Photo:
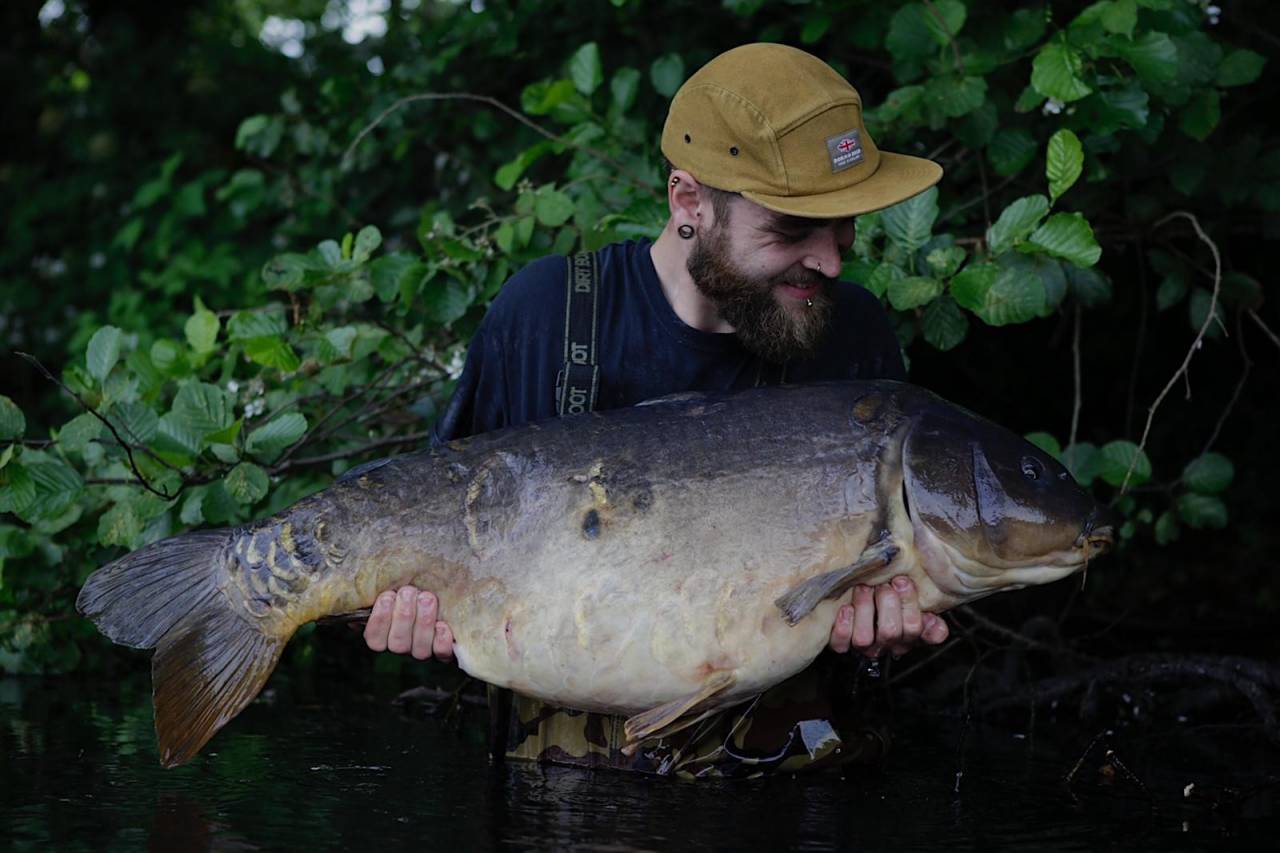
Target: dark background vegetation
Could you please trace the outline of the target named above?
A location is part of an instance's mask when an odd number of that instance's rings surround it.
[[[938,193],[898,212],[862,218],[847,275],[872,284],[892,305],[914,380],[1048,445],[1127,519],[1121,550],[1089,570],[1086,584],[1008,595],[954,616],[956,643],[925,669],[1019,653],[1009,667],[1033,678],[1092,672],[1082,683],[1155,683],[1151,670],[1104,669],[1138,657],[1169,675],[1239,687],[1238,656],[1274,656],[1279,603],[1275,433],[1279,331],[1270,268],[1280,208],[1280,142],[1275,55],[1280,35],[1263,1],[1109,0],[1100,3],[854,2],[515,2],[219,0],[191,3],[13,0],[1,10],[0,160],[0,451],[0,671],[14,673],[114,672],[141,662],[111,649],[72,609],[86,574],[127,549],[195,525],[236,523],[286,505],[358,461],[416,446],[448,393],[462,347],[495,290],[520,265],[543,254],[656,232],[664,218],[657,138],[671,91],[705,60],[738,43],[771,39],[806,47],[845,73],[864,95],[870,129],[883,148],[935,157],[947,171]],[[320,631],[295,644],[290,661],[305,667],[321,648],[362,668],[371,660],[354,639]],[[1048,171],[1067,172],[1050,215],[1018,220],[1015,200],[1051,195]],[[1277,684],[1259,671],[1246,679],[1269,703]],[[62,389],[16,352],[32,353],[66,386]],[[425,93],[469,96],[400,104],[398,99]],[[1252,720],[1260,705],[1225,703]],[[1144,439],[1148,410],[1169,387]]]

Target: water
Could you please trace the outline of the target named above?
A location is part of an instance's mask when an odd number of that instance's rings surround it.
[[[1158,848],[1163,851],[1270,848],[1277,831],[1277,750],[1247,731],[1228,728],[1122,731],[1093,743],[1098,732],[1070,731],[1042,721],[1033,737],[949,718],[897,714],[895,747],[882,770],[730,782],[692,782],[519,765],[489,766],[478,709],[446,721],[391,704],[399,684],[311,682],[275,676],[267,694],[244,711],[188,766],[166,771],[157,764],[146,679],[114,683],[0,680],[0,846],[18,850],[352,850],[409,847],[450,850],[634,850],[780,848],[799,850],[1076,850]]]

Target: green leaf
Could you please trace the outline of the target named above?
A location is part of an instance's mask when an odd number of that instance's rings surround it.
[[[1204,141],[1218,125],[1220,118],[1220,96],[1216,89],[1207,89],[1196,93],[1179,113],[1179,127],[1187,135],[1199,141]]]
[[[21,410],[8,396],[0,394],[0,441],[19,439],[24,435],[26,423],[24,414]]]
[[[1029,131],[1019,127],[998,129],[987,148],[988,158],[997,174],[1006,177],[1012,176],[1022,170],[1035,158],[1038,148],[1036,141]]]
[[[941,294],[943,287],[942,283],[932,278],[917,276],[911,276],[892,281],[888,286],[887,293],[890,304],[899,311],[904,311],[927,304]]]
[[[1059,213],[1053,215],[1029,237],[1028,242],[1034,246],[1053,256],[1061,258],[1081,267],[1093,266],[1101,256],[1101,248],[1094,237],[1091,227],[1085,218],[1079,213]]]
[[[1040,276],[1027,276],[1020,266],[1004,266],[986,291],[982,305],[975,312],[987,325],[1000,326],[1027,322],[1041,315],[1046,301],[1044,281]]]
[[[914,251],[920,248],[930,239],[933,225],[937,218],[939,211],[937,200],[938,192],[936,186],[931,188],[911,198],[890,207],[881,212],[881,220],[886,233],[894,242],[908,251]]]
[[[499,167],[494,175],[494,181],[502,190],[509,190],[513,188],[527,169],[542,156],[553,148],[549,140],[536,144],[520,152],[515,158]]]
[[[89,342],[86,355],[86,365],[90,374],[101,382],[105,380],[108,374],[119,359],[123,336],[122,332],[114,326],[104,326],[96,331]]]
[[[115,504],[100,517],[97,531],[98,541],[105,545],[116,545],[131,549],[138,547],[143,531],[143,520],[132,502],[124,501]]]
[[[1011,249],[1030,234],[1049,209],[1049,201],[1042,195],[1037,194],[1015,200],[1003,210],[997,220],[987,232],[986,238],[991,255],[999,255]]]
[[[293,444],[305,434],[308,426],[307,420],[303,414],[291,412],[283,414],[251,432],[248,437],[245,446],[246,452],[260,458],[264,461],[271,462],[285,449]]]
[[[1102,24],[1105,29],[1112,33],[1123,35],[1127,38],[1131,38],[1133,30],[1137,23],[1137,6],[1135,0],[1112,0],[1103,7],[1100,18]]]
[[[1112,287],[1109,280],[1094,268],[1081,268],[1071,264],[1064,265],[1070,291],[1085,308],[1100,306],[1109,302],[1112,297]]]
[[[987,82],[982,77],[948,75],[931,79],[925,85],[925,103],[938,115],[948,118],[957,118],[967,115],[982,106],[986,98]]]
[[[878,265],[866,282],[866,288],[878,297],[883,297],[892,283],[906,277],[906,273],[900,268],[891,262],[884,262]]]
[[[624,114],[631,109],[638,92],[641,75],[637,69],[630,67],[624,67],[616,71],[610,81],[611,105],[619,114]]]
[[[333,269],[340,267],[345,257],[343,250],[340,244],[333,240],[326,240],[317,245],[316,250],[320,258],[323,262],[326,268]]]
[[[578,48],[570,58],[568,66],[569,76],[577,90],[584,95],[591,96],[604,80],[599,48],[596,42],[589,42]]]
[[[230,426],[235,419],[228,395],[216,386],[201,382],[190,382],[181,387],[176,394],[171,411],[178,426],[196,436],[201,440]]]
[[[79,454],[83,454],[89,443],[101,437],[105,428],[100,420],[91,412],[84,412],[70,420],[59,430],[58,437],[59,446],[66,451]]]
[[[968,332],[968,320],[952,298],[940,297],[930,302],[921,316],[921,326],[925,340],[940,351],[946,351],[952,349],[963,341]]]
[[[1046,164],[1046,174],[1050,187],[1050,199],[1053,203],[1068,189],[1074,184],[1081,174],[1083,165],[1083,150],[1079,139],[1071,130],[1064,128],[1054,133],[1048,144]]]
[[[413,254],[405,252],[397,252],[375,259],[370,266],[370,280],[375,293],[382,302],[391,302],[400,294],[403,281],[411,277],[421,278],[427,269]]]
[[[1220,300],[1215,302],[1211,291],[1206,288],[1197,287],[1191,293],[1188,303],[1189,320],[1192,329],[1197,332],[1203,327],[1208,319],[1212,305],[1214,319],[1208,323],[1205,335],[1211,339],[1217,339],[1223,334],[1225,327],[1224,309]]]
[[[1120,486],[1124,483],[1126,475],[1132,464],[1133,470],[1129,480],[1129,487],[1139,486],[1149,481],[1152,475],[1152,468],[1149,458],[1135,443],[1124,440],[1116,440],[1104,445],[1099,452],[1099,473],[1103,480],[1113,486]]]
[[[251,505],[262,499],[266,494],[270,485],[267,473],[257,465],[246,461],[235,466],[223,479],[222,482],[228,493],[238,504]]]
[[[1088,442],[1078,442],[1063,449],[1061,460],[1077,482],[1083,487],[1088,488],[1099,474],[1101,455],[1096,446]]]
[[[1093,91],[1082,79],[1083,62],[1077,51],[1069,45],[1061,42],[1051,42],[1042,47],[1034,59],[1031,81],[1033,86],[1041,95],[1066,103],[1079,100]]]
[[[801,32],[800,39],[803,44],[812,45],[821,39],[828,31],[832,23],[830,14],[823,12],[814,12],[807,17]]]
[[[922,3],[908,3],[899,8],[890,21],[885,41],[885,46],[895,60],[906,61],[923,59],[937,52],[938,44],[935,40],[930,25],[930,14]]]
[[[659,94],[669,98],[673,96],[684,80],[685,73],[683,59],[680,54],[672,52],[659,57],[652,62],[649,71],[650,81]]]
[[[114,403],[106,415],[126,441],[142,444],[148,443],[154,436],[158,427],[159,417],[154,409],[150,405],[140,402]]]
[[[1057,439],[1051,434],[1044,432],[1034,432],[1026,435],[1025,437],[1027,441],[1038,447],[1055,458],[1061,460],[1063,453],[1061,446]]]
[[[1226,527],[1228,520],[1228,512],[1226,506],[1221,499],[1215,496],[1191,492],[1181,495],[1176,503],[1179,517],[1189,526],[1195,529],[1221,529]]]
[[[79,497],[84,487],[83,479],[74,469],[56,457],[28,451],[23,454],[22,466],[30,476],[35,491],[34,498],[25,508],[16,511],[19,516],[30,523],[59,516]],[[11,463],[4,471],[9,471],[16,466]]]
[[[934,249],[927,254],[926,262],[933,277],[941,279],[947,278],[954,274],[963,262],[966,256],[965,250],[960,247],[952,245]]]
[[[575,209],[573,201],[565,194],[557,190],[544,188],[536,194],[534,206],[534,215],[538,223],[546,227],[557,227],[563,224],[571,218]]]
[[[1160,84],[1170,83],[1175,79],[1178,65],[1178,52],[1176,46],[1166,33],[1152,31],[1144,33],[1137,39],[1130,43],[1120,43],[1119,48],[1120,55],[1125,59],[1144,82]]]
[[[907,61],[924,59],[937,52],[940,47],[949,44],[965,23],[966,11],[964,5],[958,0],[932,0],[932,11],[923,3],[909,3],[901,7],[891,19],[885,41],[885,46],[897,61]]]
[[[220,321],[212,311],[208,310],[197,295],[195,301],[196,310],[187,320],[184,327],[186,338],[193,351],[202,355],[207,355],[215,349],[217,335],[220,328]]]
[[[1159,311],[1163,311],[1181,302],[1188,290],[1188,285],[1184,277],[1173,273],[1163,279],[1157,289],[1156,298],[1156,306]]]
[[[305,272],[313,266],[312,261],[305,255],[294,253],[287,253],[273,257],[264,264],[260,274],[265,284],[271,289],[293,291],[305,282]]]
[[[999,267],[989,263],[971,264],[954,277],[950,284],[950,294],[957,304],[971,311],[979,311],[985,304],[987,294],[999,275]]]
[[[534,115],[546,115],[569,99],[577,97],[573,82],[568,80],[547,81],[543,80],[526,86],[521,95],[522,108],[527,113]]]
[[[382,243],[382,237],[378,228],[372,225],[366,225],[360,229],[355,238],[351,258],[358,263],[364,263]]]
[[[1234,476],[1234,466],[1230,459],[1218,453],[1209,452],[1190,461],[1184,468],[1181,479],[1191,491],[1203,494],[1219,494],[1231,484]]]
[[[1003,46],[1010,52],[1018,53],[1032,46],[1042,38],[1046,25],[1044,10],[1037,8],[1020,8],[1007,17],[1007,21],[1003,36]]]
[[[271,368],[279,369],[287,374],[297,370],[301,363],[299,357],[289,344],[281,336],[265,336],[253,338],[243,341],[245,355],[253,362]]]
[[[240,311],[231,317],[228,323],[228,336],[230,341],[237,342],[255,338],[284,334],[289,327],[283,311],[271,309],[266,311]]]
[[[472,303],[473,295],[469,290],[453,280],[437,280],[424,289],[422,294],[424,314],[430,321],[447,327],[463,316]]]
[[[1160,515],[1156,521],[1154,529],[1155,540],[1158,545],[1165,546],[1179,539],[1180,529],[1176,514],[1167,510]]]
[[[954,39],[964,25],[966,18],[966,8],[960,0],[933,0],[931,7],[926,6],[925,26],[937,45],[946,46]]]
[[[36,488],[29,471],[20,463],[13,463],[0,469],[0,512],[8,512],[23,516],[36,499]]]
[[[1267,59],[1262,55],[1253,51],[1245,49],[1235,49],[1226,55],[1219,66],[1215,80],[1215,85],[1222,88],[1246,85],[1255,81],[1260,76]]]
[[[201,486],[187,490],[180,512],[180,520],[184,525],[194,526],[202,524],[205,520],[202,510],[203,500],[207,487]]]

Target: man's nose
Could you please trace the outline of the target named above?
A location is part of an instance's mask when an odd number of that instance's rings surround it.
[[[816,229],[811,236],[807,256],[804,263],[807,268],[819,271],[824,277],[837,278],[841,269],[842,246],[840,239],[840,228],[834,225]]]

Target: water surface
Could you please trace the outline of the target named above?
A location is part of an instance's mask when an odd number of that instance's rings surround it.
[[[17,850],[353,850],[410,847],[451,850],[565,849],[569,850],[770,849],[946,850],[1245,849],[1269,848],[1277,832],[1275,748],[1229,728],[1121,731],[1109,737],[1042,722],[1033,736],[947,717],[895,712],[895,747],[881,770],[743,781],[686,782],[614,773],[515,765],[489,766],[480,709],[465,710],[447,720],[391,704],[398,685],[345,685],[277,676],[268,691],[219,734],[192,764],[167,772],[157,764],[146,679],[116,683],[0,679],[1,846]]]

